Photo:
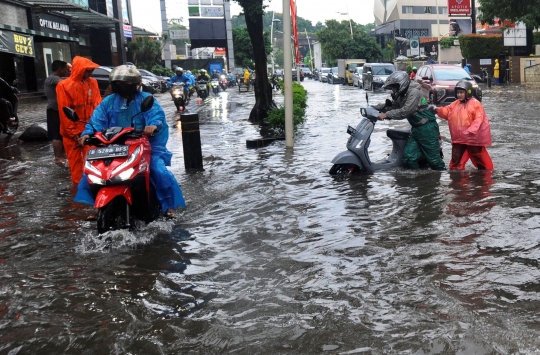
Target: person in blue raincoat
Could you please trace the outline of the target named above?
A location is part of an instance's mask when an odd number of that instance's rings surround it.
[[[88,137],[96,131],[102,131],[110,127],[132,127],[132,117],[141,111],[141,102],[150,94],[138,90],[142,80],[142,76],[135,66],[129,65],[122,65],[117,67],[111,72],[109,77],[113,93],[105,98],[94,111],[79,140],[79,144],[83,144]],[[133,119],[135,128],[144,128],[144,133],[148,135],[149,141],[152,147],[152,158],[150,168],[151,173],[150,178],[156,189],[156,193],[161,205],[163,213],[167,216],[173,216],[176,208],[186,206],[180,187],[175,177],[166,167],[171,165],[172,154],[166,147],[169,131],[164,111],[157,101],[154,101],[153,107],[149,111],[139,114]],[[75,201],[94,205],[94,200],[91,194],[88,179],[84,176],[79,185]]]
[[[179,67],[178,66],[175,70],[175,75],[170,77],[170,78],[167,83],[167,87],[169,88],[170,87],[172,83],[179,82],[186,84],[184,87],[184,91],[187,99],[189,96],[190,88],[195,85],[195,77],[186,73],[185,74],[183,68]]]

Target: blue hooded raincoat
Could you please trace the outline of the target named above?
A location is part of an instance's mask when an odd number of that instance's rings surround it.
[[[171,165],[172,153],[166,147],[169,134],[169,129],[164,112],[158,102],[154,101],[153,107],[148,111],[137,115],[133,120],[135,129],[142,129],[146,126],[155,125],[158,129],[154,136],[148,137],[152,147],[151,176],[151,181],[156,189],[156,193],[162,207],[162,212],[186,206],[181,189],[175,177],[166,167]],[[151,94],[144,92],[139,92],[127,106],[127,100],[116,94],[108,95],[94,111],[81,136],[94,134],[94,128],[98,131],[103,131],[107,128],[114,127],[131,127],[131,118],[141,111],[141,104],[145,97]],[[80,181],[74,202],[79,202],[94,205],[94,199],[90,192],[90,187],[85,175]]]

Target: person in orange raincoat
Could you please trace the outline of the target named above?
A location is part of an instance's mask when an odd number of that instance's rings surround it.
[[[60,119],[60,133],[63,138],[63,144],[67,156],[72,182],[78,184],[83,175],[84,155],[84,150],[78,145],[78,138],[83,131],[86,123],[90,118],[94,110],[101,102],[101,97],[99,87],[96,79],[90,77],[94,69],[99,67],[99,65],[84,57],[77,56],[73,59],[72,72],[70,77],[58,83],[56,90]],[[80,122],[71,122],[63,112],[63,106],[71,107],[78,115]]]
[[[449,170],[464,170],[467,162],[470,159],[473,165],[480,170],[493,170],[494,166],[491,158],[486,149],[487,146],[491,146],[492,141],[489,120],[486,114],[483,106],[477,99],[473,97],[473,87],[471,83],[466,81],[459,81],[455,87],[455,95],[457,100],[445,107],[434,108],[439,117],[448,121],[449,128],[452,141],[452,155],[450,163]]]

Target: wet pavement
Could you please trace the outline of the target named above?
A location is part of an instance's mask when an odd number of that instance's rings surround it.
[[[83,221],[89,208],[73,203],[68,171],[53,165],[51,144],[0,140],[0,354],[234,354],[535,354],[540,345],[540,325],[536,312],[540,299],[540,272],[538,268],[540,231],[540,152],[538,120],[540,92],[517,86],[485,88],[483,101],[492,124],[493,146],[489,150],[496,168],[493,172],[477,172],[469,165],[465,173],[394,170],[336,180],[327,174],[334,156],[345,149],[347,125],[356,126],[360,106],[365,104],[364,90],[306,80],[303,84],[309,93],[306,123],[297,130],[294,149],[286,149],[283,140],[261,149],[246,149],[246,139],[258,138],[258,128],[247,121],[254,99],[252,94],[229,90],[198,105],[193,99],[189,111],[199,111],[204,171],[187,174],[184,168],[181,130],[168,94],[157,95],[171,126],[168,148],[174,153],[172,170],[182,187],[188,206],[172,220],[160,220],[135,231],[110,232],[114,247],[105,250],[92,222]],[[406,122],[385,121],[376,125],[369,152],[373,161],[388,155],[391,145],[384,132],[391,127],[406,127]],[[24,126],[44,118],[44,105],[24,106],[19,111]],[[370,94],[370,103],[382,102],[387,96],[382,93]],[[444,143],[445,163],[450,157],[450,143]],[[440,121],[441,131],[448,141],[448,126]]]

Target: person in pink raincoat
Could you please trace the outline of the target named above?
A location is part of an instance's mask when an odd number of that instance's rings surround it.
[[[457,100],[445,107],[439,107],[435,108],[436,112],[439,117],[448,121],[449,128],[452,141],[452,155],[449,170],[464,170],[467,162],[470,159],[473,165],[480,170],[493,170],[494,166],[486,147],[491,146],[492,141],[489,120],[482,105],[477,99],[473,97],[473,88],[471,83],[466,81],[459,81],[455,87],[455,95]]]

